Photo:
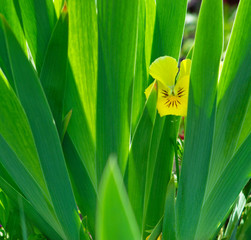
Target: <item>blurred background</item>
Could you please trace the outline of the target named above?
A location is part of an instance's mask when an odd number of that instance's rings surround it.
[[[184,34],[183,43],[181,52],[181,56],[184,57],[186,56],[192,46],[194,41],[194,37],[197,23],[199,8],[200,8],[201,0],[189,0],[188,3],[188,12],[186,18]],[[240,0],[223,0],[224,4],[224,52],[226,50],[230,35],[237,8],[239,1]]]

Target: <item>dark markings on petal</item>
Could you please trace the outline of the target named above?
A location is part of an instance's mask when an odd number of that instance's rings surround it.
[[[167,104],[170,102],[170,99],[169,99],[164,103]]]
[[[182,91],[183,89],[184,88],[179,88],[178,92]]]
[[[186,90],[180,90],[182,91],[178,91],[177,95],[183,94],[185,91]]]
[[[184,93],[186,91],[181,91],[183,92],[180,92],[177,94],[178,96]]]
[[[168,99],[165,103],[165,106],[166,104],[168,108],[176,106],[174,107],[178,108],[178,104],[182,105],[180,104],[182,103],[178,100],[177,99],[173,100]]]
[[[162,93],[164,97],[165,98],[169,96],[167,91],[166,90],[162,90]]]

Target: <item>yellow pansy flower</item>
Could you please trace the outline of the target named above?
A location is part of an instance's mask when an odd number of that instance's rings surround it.
[[[188,100],[189,84],[190,74],[191,60],[187,59],[183,60],[180,64],[180,69],[178,69],[178,65],[177,61],[173,58],[168,56],[164,56],[157,59],[151,64],[150,69],[150,74],[155,80],[145,91],[146,98],[148,98],[150,94],[153,84],[158,83],[158,92],[157,109],[161,117],[167,115],[187,116],[187,108]]]

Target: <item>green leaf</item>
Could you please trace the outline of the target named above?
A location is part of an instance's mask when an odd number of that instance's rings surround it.
[[[149,69],[150,62],[151,60],[152,48],[154,33],[155,24],[156,16],[156,1],[154,0],[146,0],[145,3],[145,12],[146,10],[145,17],[145,45],[144,50],[145,54],[145,59],[147,71],[147,75],[148,77]]]
[[[208,193],[204,199],[201,211],[199,224],[196,235],[196,239],[209,239],[213,238],[216,233],[215,232],[218,226],[224,219],[227,213],[234,202],[238,196],[240,192],[244,187],[250,178],[251,174],[251,163],[250,159],[251,149],[251,135],[250,135],[241,146],[229,162],[212,190]]]
[[[162,240],[166,240],[170,239],[175,240],[176,238],[175,219],[175,201],[176,189],[174,179],[173,177],[169,182],[167,188],[166,198],[165,207],[164,217],[162,231]]]
[[[0,135],[0,148],[1,150],[0,155],[0,159],[1,163],[9,173],[18,185],[20,189],[21,189],[23,193],[32,204],[42,217],[46,219],[54,228],[55,230],[60,232],[60,228],[57,223],[57,221],[51,211],[52,207],[48,205],[48,201],[43,194],[42,190],[34,180],[28,171],[23,167],[21,162],[10,148],[3,138]]]
[[[108,240],[112,239],[129,240],[141,240],[140,235],[137,223],[135,218],[124,186],[122,177],[119,169],[115,159],[112,157],[107,163],[107,164],[100,182],[99,201],[98,200],[96,236],[98,240]]]
[[[41,71],[41,67],[43,63],[47,48],[51,35],[53,29],[56,23],[56,16],[54,6],[52,0],[19,0],[19,4],[22,18],[24,31],[31,53],[33,59],[38,73]]]
[[[133,137],[129,155],[128,166],[128,194],[140,229],[142,229],[143,219],[144,200],[146,177],[146,173],[147,169],[149,148],[155,120],[156,114],[157,92],[157,86],[155,83],[152,88],[151,93],[147,101],[142,115]]]
[[[59,18],[63,5],[64,1],[62,0],[55,0],[53,1],[56,13]]]
[[[28,201],[18,192],[1,177],[0,178],[0,185],[1,187],[9,197],[16,208],[18,211],[18,204],[17,199],[21,199],[23,203],[24,212],[35,225],[40,228],[41,231],[47,236],[52,239],[59,240],[64,236],[61,229],[59,230],[62,232],[57,233],[48,222],[45,221],[45,220],[30,203],[29,201]]]
[[[108,158],[111,153],[115,153],[118,157],[118,161],[123,175],[125,170],[128,156],[130,136],[131,114],[131,104],[133,84],[133,80],[135,73],[136,48],[139,14],[139,1],[131,0],[126,1],[108,0],[97,0],[98,16],[98,26],[99,40],[98,49],[99,53],[98,60],[98,79],[97,102],[97,122],[96,120],[97,136],[96,142],[97,150],[96,156],[97,174],[99,180]]]
[[[4,192],[3,192],[1,188],[0,191],[0,220],[1,224],[5,229],[8,220],[9,214],[9,202],[8,198]]]
[[[251,58],[251,1],[242,0],[239,5],[234,25],[223,66],[219,84],[218,104],[217,108],[215,132],[213,148],[212,160],[210,165],[210,169],[207,189],[208,193],[212,189],[233,155],[235,153],[237,145],[239,146],[251,132],[250,117],[251,117],[250,110],[251,94],[251,70],[250,66]],[[237,139],[241,136],[240,140]]]
[[[63,142],[64,137],[68,128],[69,123],[72,115],[72,110],[70,110],[66,115],[64,119],[62,125],[63,123],[61,138],[61,142]]]
[[[167,185],[170,179],[173,165],[174,147],[176,142],[180,121],[180,117],[173,116],[161,117],[157,114],[154,127],[149,155],[149,161],[147,173],[146,191],[144,203],[144,225],[145,230],[152,228],[156,225],[163,214],[165,203]],[[182,35],[184,28],[187,5],[187,0],[177,1],[167,0],[156,0],[156,16],[151,58],[153,62],[157,58],[164,55],[171,56],[178,60],[182,39]]]
[[[146,22],[146,5],[145,1],[139,1],[139,16],[138,25],[137,48],[136,62],[135,71],[135,76],[133,80],[132,105],[131,103],[131,107],[132,109],[131,112],[131,135],[133,135],[136,127],[143,111],[146,99],[145,96],[144,91],[147,87],[147,70],[148,66],[146,66],[145,50],[146,46],[145,40],[146,26],[145,28]]]
[[[215,117],[216,97],[216,93],[218,74],[223,41],[222,2],[217,0],[203,0],[201,7],[196,33],[191,70],[189,93],[188,113],[187,120],[184,153],[183,161],[178,191],[176,207],[176,230],[178,239],[202,239],[195,237],[199,221],[200,213],[205,193],[209,164],[211,156]],[[191,175],[191,168],[193,173]]]
[[[23,194],[27,197],[34,207],[44,218],[49,223],[58,231],[62,233],[62,232],[58,224],[52,211],[52,207],[49,203],[50,199],[39,161],[29,124],[24,112],[19,102],[7,81],[0,73],[0,107],[1,111],[0,126],[0,133],[1,139],[0,148],[1,176],[8,180],[9,183],[17,189],[21,189]],[[1,188],[3,188],[1,180]],[[13,129],[17,129],[14,132]],[[3,165],[4,169],[1,169]],[[15,183],[12,183],[14,179]]]
[[[67,130],[70,138],[93,182],[96,184],[95,149],[95,140],[96,136],[95,132],[96,116],[97,69],[97,21],[95,0],[83,1],[68,0],[69,24],[69,47],[68,52],[69,58],[69,62],[67,74],[67,84],[65,96],[65,114],[72,110],[72,116]]]
[[[92,237],[96,236],[95,235],[95,220],[96,210],[97,192],[96,185],[92,181],[88,174],[87,170],[84,165],[68,134],[66,134],[63,143],[63,147],[66,161],[69,172],[71,179],[72,186],[74,191],[74,195],[76,199],[78,207],[80,210],[82,216],[86,216],[88,229],[91,233]]]
[[[61,14],[59,19],[55,26],[50,40],[48,46],[47,50],[41,70],[40,79],[44,91],[55,121],[60,137],[62,134],[63,128],[62,124],[63,118],[63,103],[65,91],[66,83],[66,70],[68,61],[67,57],[68,39],[68,17],[67,10],[64,10]]]
[[[158,239],[159,240],[158,238],[161,234],[163,222],[163,217],[162,217],[154,228],[151,232],[151,233],[148,239],[146,240],[154,240]]]
[[[18,18],[13,0],[0,0],[0,13],[1,15],[2,13],[6,20],[12,28],[12,29],[20,44],[24,51],[26,51],[26,45],[23,31]],[[9,64],[6,50],[6,46],[5,46],[1,44],[0,53],[0,66],[5,74],[13,89],[15,89],[14,86],[14,82],[12,76],[11,70]],[[0,35],[0,39],[5,37]],[[4,40],[0,40],[1,42]]]
[[[246,198],[242,191],[238,197],[235,205],[231,215],[228,222],[226,230],[224,234],[224,236],[226,239],[227,240],[231,239],[232,234],[237,227],[244,208],[246,203]]]
[[[237,238],[239,240],[249,240],[251,233],[251,210],[249,210],[246,220],[239,230],[238,229]]]
[[[69,59],[72,71],[78,92],[80,96],[80,100],[86,115],[88,125],[90,129],[92,138],[95,142],[96,132],[95,126],[96,122],[97,81],[98,42],[97,27],[97,17],[95,0],[81,1],[83,0],[68,0],[69,20]],[[72,133],[70,131],[70,135],[77,134],[76,132]]]
[[[53,122],[53,118],[48,104],[38,78],[31,64],[27,59],[18,43],[10,29],[2,19],[1,23],[6,37],[6,41],[8,44],[8,51],[18,96],[27,116],[33,135],[40,161],[53,205],[57,216],[67,237],[73,239],[77,239],[80,222],[68,174],[60,141],[55,124]]]
[[[45,196],[49,196],[47,188],[44,179],[43,174],[37,153],[33,138],[32,133],[29,126],[28,120],[22,107],[15,94],[7,81],[0,72],[0,107],[1,111],[0,126],[0,135],[4,140],[15,153],[24,167],[32,176],[37,184],[41,187],[41,191]],[[1,31],[1,25],[0,27],[0,33]],[[12,130],[15,129],[15,131]]]
[[[156,0],[156,15],[154,36],[152,50],[152,61],[159,57],[164,55],[171,56],[177,59],[179,58],[179,56],[183,34],[186,13],[187,7],[187,0],[182,0],[178,2],[170,0]]]
[[[147,169],[146,186],[146,190],[144,204],[144,217],[145,231],[155,226],[159,220],[163,215],[165,205],[166,191],[168,183],[171,177],[173,162],[175,142],[177,138],[178,130],[180,122],[180,117],[172,116],[167,116],[163,118],[157,114],[154,127],[153,132],[149,154],[149,160]]]
[[[11,27],[13,32],[18,39],[19,43],[23,49],[24,50],[26,50],[26,45],[23,31],[15,8],[15,4],[14,1],[16,0],[0,0],[0,13],[3,14],[3,15],[8,23]]]
[[[90,177],[92,182],[97,185],[96,171],[95,166],[95,147],[91,133],[83,107],[79,93],[71,71],[70,65],[68,65],[67,77],[66,92],[64,108],[65,108],[65,114],[72,110],[72,115],[69,124],[67,128],[67,132],[73,144],[75,149],[77,150],[78,154]]]
[[[237,150],[247,137],[250,134],[251,130],[251,102],[249,99],[249,103],[247,108],[245,118],[244,116],[243,122],[240,133],[239,134],[238,142],[237,142],[235,151]]]

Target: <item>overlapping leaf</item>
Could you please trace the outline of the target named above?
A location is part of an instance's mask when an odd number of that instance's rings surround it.
[[[1,19],[2,28],[5,36],[8,49],[8,53],[17,92],[20,101],[25,111],[34,139],[40,162],[55,212],[61,224],[66,235],[71,236],[72,239],[77,239],[80,221],[72,191],[60,141],[55,124],[54,124],[52,115],[44,93],[36,74],[31,64],[26,57],[9,27],[3,19]],[[10,157],[15,158],[15,154],[5,145],[6,150]]]
[[[120,239],[123,240],[141,240],[140,235],[137,223],[132,210],[125,188],[123,184],[123,180],[118,167],[115,159],[111,158],[108,162],[101,181],[100,186],[99,199],[97,213],[97,226],[96,230],[97,239],[100,240]]]
[[[131,112],[131,104],[134,74],[135,70],[136,46],[138,26],[139,6],[139,1],[130,0],[126,1],[108,0],[97,0],[98,18],[98,24],[99,42],[98,49],[99,53],[98,60],[98,79],[97,102],[97,122],[96,126],[97,136],[97,151],[96,158],[98,178],[99,180],[108,157],[112,153],[117,154],[119,165],[123,173],[124,173],[128,156],[130,136]]]
[[[176,215],[177,219],[176,223],[177,239],[196,239],[196,233],[204,197],[209,165],[211,156],[214,126],[216,102],[216,91],[219,67],[222,48],[223,37],[222,10],[222,2],[217,0],[203,0],[201,8],[196,33],[191,70],[189,93],[188,113],[187,120],[184,153],[176,205]]]

